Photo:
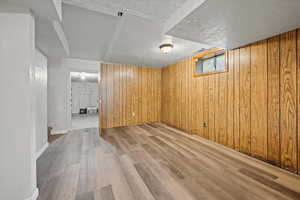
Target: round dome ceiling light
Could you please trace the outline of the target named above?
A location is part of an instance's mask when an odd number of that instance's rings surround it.
[[[159,45],[161,46],[159,47],[162,52],[165,53],[165,54],[170,52],[174,47],[174,45],[170,43],[166,43],[166,44]]]
[[[84,81],[86,79],[86,75],[83,71],[80,75],[81,80]]]

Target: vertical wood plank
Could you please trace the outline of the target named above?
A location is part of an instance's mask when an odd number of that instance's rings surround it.
[[[158,82],[159,80],[158,85],[158,95],[159,93],[158,100],[158,120],[156,120],[160,122],[161,121],[162,105],[162,70],[158,70],[158,76],[159,74]]]
[[[114,65],[113,78],[113,98],[114,96],[113,103],[113,122],[114,120],[113,127],[121,125],[119,123],[120,118],[119,120],[119,88],[118,90],[119,85],[118,80],[119,80],[118,75],[119,77],[119,70],[120,70],[118,65]]]
[[[187,62],[181,62],[182,74],[183,76],[181,78],[183,84],[182,89],[182,97],[181,111],[183,115],[182,121],[183,125],[182,127],[184,130],[188,130],[187,123],[187,92],[187,86],[188,80],[186,79],[187,75],[187,71],[185,63]]]
[[[209,112],[209,80],[208,76],[204,77],[203,78],[203,93],[204,91],[203,98],[203,121],[201,125],[203,128],[203,133],[205,138],[208,139],[209,139]]]
[[[219,101],[220,103],[219,95],[220,97],[220,78],[221,74],[212,75],[215,79],[214,97],[214,101],[215,103],[214,108],[215,106],[214,113],[214,134],[215,139],[214,141],[221,144],[222,143],[221,138],[220,129],[221,125],[220,120],[222,116],[220,115],[221,111],[220,105]]]
[[[286,168],[292,171],[296,171],[297,167],[297,150],[296,119],[296,62],[296,32],[292,31],[281,35],[280,40],[280,98],[280,110],[281,116],[280,121],[281,143],[281,161],[282,167]]]
[[[129,99],[130,95],[129,90],[130,85],[129,84],[129,70],[128,66],[124,66],[125,68],[125,90],[126,94],[125,99],[125,124],[130,124],[129,118],[130,110],[130,103]]]
[[[142,82],[142,67],[140,67],[142,66],[138,67],[138,84],[139,82],[138,89],[138,123],[142,123],[143,121],[142,114],[143,116],[142,107],[142,89],[143,91]]]
[[[169,67],[166,67],[162,69],[161,78],[161,92],[162,90],[161,97],[161,120],[163,123],[167,123],[167,116],[166,114],[167,106],[166,104],[168,100],[167,95],[167,87],[166,82],[167,78],[166,73]]]
[[[110,66],[112,67],[108,67],[108,86],[110,89],[108,92],[108,102],[114,102],[113,101],[113,94],[114,90],[113,85],[113,80],[114,66]],[[114,112],[113,108],[113,104],[111,103],[110,103],[108,107],[109,109],[108,108],[109,123],[108,127],[110,128],[114,126],[113,112]]]
[[[187,107],[188,112],[187,121],[187,126],[190,134],[192,134],[193,128],[194,119],[192,117],[192,112],[193,114],[192,107],[193,105],[191,99],[192,101],[192,94],[191,92],[193,88],[193,81],[192,77],[193,75],[191,71],[192,67],[191,65],[192,59],[193,58],[188,58],[187,61],[187,77],[188,81],[187,92]]]
[[[274,164],[280,165],[280,107],[280,60],[279,41],[279,37],[275,37],[268,40],[268,105],[268,143],[267,145],[268,149],[268,153],[267,160]]]
[[[118,117],[119,117],[118,121],[118,125],[121,126],[122,126],[122,74],[120,73],[122,73],[121,69],[122,71],[122,67],[123,66],[119,65],[118,72]]]
[[[234,49],[234,147],[238,152],[240,149],[240,49],[236,49],[235,51]]]
[[[204,94],[204,80],[202,76],[202,78],[198,78],[196,82],[196,86],[197,92],[195,96],[195,101],[199,102],[198,103],[198,106],[196,112],[197,118],[196,124],[197,134],[205,138],[203,123],[205,121],[204,118],[204,96],[206,96],[201,94]]]
[[[150,101],[154,102],[153,86],[153,82],[154,78],[153,80],[154,71],[151,69],[149,69],[150,80],[150,84],[149,88],[150,90],[149,92],[150,96],[149,100],[150,98]],[[150,116],[150,120],[147,121],[153,122],[154,120],[154,111],[153,113],[154,108],[154,104],[150,102],[149,103],[149,108],[150,108],[149,112]]]
[[[142,89],[142,118],[143,116],[142,123],[148,122],[147,121],[147,102],[148,104],[147,99],[147,69],[143,67],[142,70],[142,86],[145,86]]]
[[[267,140],[268,136],[267,121],[267,105],[268,101],[267,74],[267,62],[268,58],[267,51],[267,41],[262,41],[251,45],[251,154],[256,157],[263,159],[267,159]]]
[[[183,129],[183,119],[182,121],[184,114],[183,116],[182,109],[182,104],[183,98],[182,94],[183,83],[182,79],[183,73],[182,65],[180,64],[182,63],[181,61],[178,65],[174,66],[177,72],[177,79],[175,80],[179,80],[178,83],[178,90],[175,90],[175,88],[172,88],[172,92],[173,90],[177,91],[177,95],[175,95],[175,97],[174,101],[176,102],[177,112],[178,113],[179,113],[178,117],[178,121],[177,126],[178,128],[182,127]],[[174,112],[176,111],[174,109],[172,116],[176,116]],[[172,76],[171,72],[170,75],[171,76]],[[175,85],[174,82],[173,85]]]
[[[149,104],[151,100],[151,76],[150,72],[151,73],[149,69],[147,68],[145,68],[146,85],[144,86],[146,86],[146,90],[145,97],[146,102],[145,106],[146,110],[146,114],[147,116],[145,122],[150,121],[151,121],[151,113],[149,112],[151,108],[150,108]]]
[[[123,78],[123,124],[126,125],[127,123],[127,113],[126,115],[127,109],[127,100],[126,102],[127,92],[126,88],[127,86],[127,69],[125,65],[120,66],[124,69],[122,70]]]
[[[297,134],[298,142],[297,146],[298,152],[297,150],[298,158],[298,172],[300,175],[300,115],[300,85],[299,87],[300,81],[300,29],[298,29],[297,32]]]
[[[211,76],[208,78],[209,84],[209,94],[208,92],[209,98],[209,120],[208,125],[209,139],[213,141],[216,141],[215,132],[215,108],[216,108],[215,104],[215,100],[216,80],[215,76]]]
[[[133,124],[138,124],[138,111],[139,107],[138,98],[139,93],[138,92],[139,88],[138,75],[138,67],[134,66],[133,69],[133,101],[134,105],[133,112],[134,116],[133,117]]]
[[[203,137],[202,132],[202,128],[200,125],[203,120],[203,114],[201,117],[201,108],[200,108],[202,101],[203,103],[203,98],[204,97],[200,96],[200,90],[202,86],[201,84],[200,86],[200,82],[202,79],[193,78],[192,81],[193,79],[192,85],[193,83],[193,88],[191,92],[192,98],[190,103],[196,104],[194,109],[192,105],[192,111],[193,129],[193,134],[199,135],[199,136]],[[192,70],[195,66],[194,62],[193,61],[192,64]],[[192,74],[191,76],[193,76]]]
[[[227,55],[227,59],[228,59],[227,63],[228,67],[228,86],[227,105],[227,143],[228,147],[233,148],[234,148],[234,103],[234,68],[234,51],[229,51]]]
[[[190,104],[191,102],[190,103],[191,93],[190,95],[191,83],[190,72],[189,59],[188,59],[185,65],[186,65],[186,69],[187,73],[186,72],[187,81],[187,85],[186,89],[187,93],[186,98],[186,109],[187,113],[186,120],[187,118],[186,123],[187,129],[190,134],[191,132],[191,120],[192,122],[190,114],[191,114]]]
[[[129,116],[129,119],[130,123],[128,124],[133,125],[134,123],[134,118],[133,114],[134,110],[134,79],[133,70],[134,66],[129,66],[128,75],[129,85],[128,90],[129,88],[129,96],[128,94],[129,100],[129,114],[128,112]]]
[[[106,87],[107,80],[106,82],[107,77],[106,70],[107,69],[105,64],[101,64],[101,81],[102,89],[101,94],[102,106],[100,111],[101,113],[102,127],[100,128],[107,128],[107,111],[106,101],[107,95],[106,91],[107,91]]]
[[[251,74],[250,61],[250,47],[248,46],[246,47],[240,48],[240,151],[245,153],[250,154],[251,150],[251,146],[250,141],[251,143],[251,126],[250,122],[251,116],[250,118],[251,107],[250,109],[251,98],[250,93],[251,87],[250,82],[251,84],[251,79],[250,72]]]
[[[228,93],[227,88],[228,90],[228,76],[227,78],[228,73],[221,73],[219,76],[219,113],[218,115],[220,116],[218,121],[215,122],[218,123],[219,123],[219,138],[220,144],[227,146],[228,137],[227,132],[227,123],[228,119],[227,112],[227,104],[228,106],[227,97]]]

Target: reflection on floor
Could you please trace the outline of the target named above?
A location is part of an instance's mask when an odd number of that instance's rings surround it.
[[[154,123],[135,126],[105,129],[103,139],[98,136],[98,129],[73,130],[71,134],[67,134],[53,142],[47,150],[38,160],[37,165],[38,187],[40,191],[39,200],[178,200],[265,200],[300,199],[300,177],[268,164],[196,136],[189,135],[160,123]]]
[[[84,129],[89,128],[97,128],[99,126],[98,119],[98,114],[95,114],[91,115],[80,115],[72,116],[72,130]]]

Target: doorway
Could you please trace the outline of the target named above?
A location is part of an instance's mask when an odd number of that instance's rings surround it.
[[[70,72],[71,82],[71,122],[72,130],[91,128],[95,128],[99,127],[99,119],[98,91],[99,77],[98,73],[82,72]]]

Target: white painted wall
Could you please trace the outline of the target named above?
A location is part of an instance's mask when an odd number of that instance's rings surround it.
[[[48,145],[47,138],[47,58],[37,49],[35,50],[34,71],[34,76],[35,102],[36,108],[35,112],[36,118],[35,128],[36,140],[36,152],[38,156]]]
[[[67,113],[68,111],[67,105],[68,103],[68,87],[69,89],[68,82],[70,81],[68,69],[63,67],[62,60],[49,60],[48,65],[49,63],[48,74],[48,126],[53,127],[53,132],[63,133],[69,130],[70,125]]]
[[[73,59],[67,59],[49,58],[48,61],[48,126],[53,128],[52,134],[59,133],[64,133],[71,129],[71,84],[70,73],[71,71],[90,72],[98,72],[100,67],[100,62],[98,61],[85,60]]]
[[[92,82],[72,82],[72,114],[78,114],[80,109],[80,108],[93,107],[98,107],[98,102],[97,104],[98,96],[98,92],[99,88],[98,83]]]
[[[33,69],[34,50],[35,46],[34,41],[34,19],[28,10],[19,14],[17,10],[11,9],[8,11],[0,10],[0,17],[0,83],[1,99],[0,108],[1,112],[0,117],[0,156],[1,160],[0,169],[0,200],[23,200],[32,197],[37,192],[36,183],[35,137],[34,130],[34,113],[33,88]]]

